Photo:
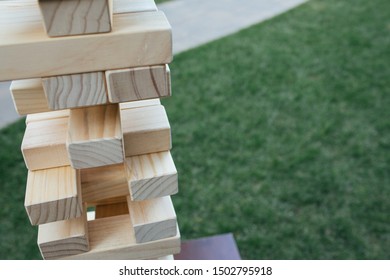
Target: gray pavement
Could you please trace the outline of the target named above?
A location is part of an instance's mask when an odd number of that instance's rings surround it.
[[[236,32],[240,30],[278,15],[307,1],[308,0],[175,0],[157,5],[160,10],[164,11],[172,27],[173,37],[173,50],[174,54],[196,47],[203,44]],[[14,108],[13,102],[9,90],[9,82],[4,82],[0,84],[0,128],[1,128],[17,120],[19,117]]]

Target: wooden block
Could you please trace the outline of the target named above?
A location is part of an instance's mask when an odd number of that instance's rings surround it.
[[[41,254],[44,259],[53,259],[78,254],[89,251],[88,228],[86,214],[86,208],[84,207],[83,215],[77,218],[40,225],[38,226],[38,244]]]
[[[174,236],[177,234],[176,220],[176,216],[170,196],[166,196],[154,199],[141,201],[131,201],[129,196],[128,199],[128,204],[131,222],[133,226],[136,240],[137,243],[141,243],[153,241]]]
[[[103,166],[115,164],[123,162],[122,134],[121,131],[118,105],[109,105],[105,106],[99,106],[77,109],[72,109],[70,113],[67,143],[67,147],[71,164],[74,168],[79,169]]]
[[[178,253],[180,250],[180,234],[178,228],[176,236],[155,241],[139,244],[137,244],[133,233],[129,215],[121,215],[112,217],[97,219],[88,222],[88,226],[90,250],[84,253],[72,256],[66,257],[63,259],[85,259],[89,260],[100,259],[104,260],[117,259],[129,260],[130,259],[150,259]]]
[[[136,156],[125,158],[125,164],[131,199],[136,201],[149,199],[176,194],[178,191],[178,175],[173,160],[169,151]]]
[[[54,111],[39,113],[32,114],[28,114],[25,121],[26,125],[32,122],[47,120],[57,119],[62,118],[69,118],[70,110],[66,109],[68,110],[62,110]]]
[[[42,85],[40,79],[29,79],[25,80],[18,80],[11,83],[10,89],[16,111],[21,115],[33,114],[34,113],[45,112],[50,110],[46,98],[42,89]]]
[[[124,13],[135,13],[142,12],[157,11],[157,7],[154,0],[115,0],[113,4],[113,9],[115,14]]]
[[[0,81],[9,80],[14,80],[90,72],[104,71],[108,69],[117,69],[170,63],[172,59],[172,41],[171,28],[163,12],[127,13],[114,15],[112,32],[83,36],[75,36],[48,38],[42,26],[38,6],[17,5],[18,0],[13,1],[0,1]]]
[[[47,223],[79,217],[82,213],[82,203],[81,194],[79,172],[68,166],[66,167],[60,167],[28,172],[25,200],[25,205],[31,224],[35,225]]]
[[[58,76],[43,78],[42,81],[43,89],[45,93],[50,110],[55,110],[80,107],[99,105],[108,103],[106,94],[104,72],[93,72],[87,73]]]
[[[121,110],[121,122],[123,137],[125,156],[131,156],[157,152],[171,150],[171,136],[170,127],[166,112],[163,106],[158,105],[156,106],[150,106],[125,110]]]
[[[39,6],[41,11],[46,32],[50,36],[59,36],[78,35],[96,33],[111,32],[112,12],[112,0],[39,0]]]
[[[103,218],[121,215],[128,214],[129,214],[129,211],[127,202],[119,202],[121,203],[108,204],[98,205],[96,206],[95,215],[95,219]]]
[[[129,190],[124,168],[124,164],[116,164],[118,165],[113,165],[94,168],[86,169],[81,169],[80,171],[82,194],[83,201],[90,205],[107,204],[114,203],[118,201],[116,198],[120,197],[121,199],[119,202],[127,200],[122,198],[129,195]]]
[[[136,108],[150,106],[157,105],[161,105],[160,99],[147,99],[149,100],[145,100],[129,102],[120,103],[119,105],[121,110],[124,110]]]
[[[165,65],[156,65],[154,66],[149,66],[124,69],[110,70],[105,72],[107,84],[108,98],[111,103],[116,103],[141,100],[148,99],[165,97],[170,96],[169,86],[167,71],[168,71]]]
[[[66,142],[68,123],[68,118],[55,118],[57,119],[52,119],[30,122],[27,125],[22,143],[22,152],[26,165],[29,170],[36,170],[62,166],[68,166],[70,163],[66,147]]]

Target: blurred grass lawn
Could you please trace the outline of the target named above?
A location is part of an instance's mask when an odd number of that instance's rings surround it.
[[[173,97],[164,101],[172,127],[173,155],[179,174],[180,193],[173,197],[183,239],[189,239],[233,231],[243,258],[252,259],[390,259],[390,168],[390,66],[390,2],[386,0],[312,1],[283,15],[230,36],[176,56],[171,66],[173,89]],[[41,258],[36,243],[36,228],[30,225],[23,207],[26,171],[20,149],[24,128],[23,120],[0,131],[0,182],[2,193],[0,197],[0,259],[28,259]]]

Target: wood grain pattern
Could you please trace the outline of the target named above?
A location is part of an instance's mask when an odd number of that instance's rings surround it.
[[[19,115],[24,115],[36,113],[49,111],[50,109],[45,95],[42,89],[42,85],[40,79],[29,79],[25,80],[17,80],[12,82],[10,88],[11,93],[13,100],[15,108]]]
[[[90,250],[88,252],[72,256],[66,257],[63,259],[88,259],[92,260],[97,259],[109,260],[112,259],[121,259],[125,260],[134,259],[152,259],[180,252],[180,234],[178,228],[176,236],[155,241],[139,244],[137,244],[133,233],[129,215],[121,215],[112,217],[97,219],[88,222],[88,226]]]
[[[108,105],[104,106],[98,106],[70,110],[69,125],[67,143],[67,147],[71,164],[74,168],[79,169],[95,167],[120,163],[124,161],[122,145],[122,136],[119,115],[119,110],[118,105]]]
[[[55,119],[51,119],[31,122],[27,124],[21,147],[26,166],[30,170],[36,170],[62,166],[68,166],[70,163],[66,147],[66,142],[68,126],[68,118],[57,118]]]
[[[50,109],[54,110],[99,105],[107,103],[107,98],[105,86],[104,72],[93,72],[87,73],[58,76],[43,78],[42,81],[43,88]]]
[[[136,240],[137,243],[141,243],[153,241],[174,236],[177,234],[176,220],[176,216],[170,196],[166,196],[159,198],[141,201],[131,201],[130,197],[128,197],[128,204],[131,222],[133,226]]]
[[[126,202],[122,202],[110,204],[106,204],[98,205],[96,206],[95,215],[95,219],[97,219],[115,216],[127,214],[129,214],[129,211],[127,202],[125,201]]]
[[[160,99],[149,99],[147,100],[136,101],[130,102],[124,102],[119,104],[121,110],[131,109],[136,108],[150,106],[157,105],[161,105],[161,103]]]
[[[169,86],[170,82],[166,81],[169,77],[166,65],[156,65],[154,66],[148,66],[124,69],[110,70],[105,72],[107,84],[108,99],[112,103],[118,103],[123,102],[166,97],[170,96]]]
[[[60,167],[28,172],[25,200],[25,207],[32,225],[42,224],[79,217],[82,213],[82,203],[81,194],[79,172],[68,166],[66,167]]]
[[[46,32],[50,36],[63,36],[110,32],[111,30],[112,12],[112,0],[38,0]]]
[[[94,168],[84,169],[80,170],[81,183],[82,195],[83,201],[91,205],[106,204],[115,203],[111,199],[119,197],[125,197],[129,195],[128,185],[123,164],[118,164],[116,165],[112,165]],[[126,201],[124,198],[120,201]]]
[[[75,36],[48,38],[42,27],[38,7],[16,5],[14,1],[0,1],[0,81],[54,76],[90,72],[104,71],[108,69],[115,69],[171,63],[172,57],[172,41],[171,28],[163,12],[127,13],[114,15],[113,32],[96,34],[85,36]]]
[[[123,135],[123,139],[125,156],[131,156],[157,152],[171,150],[171,133],[168,118],[164,107],[160,105],[150,106],[125,110],[121,110],[121,123]]]
[[[144,155],[129,157],[125,158],[125,166],[131,199],[135,201],[149,199],[176,194],[178,191],[178,176],[170,151],[164,151],[166,152],[153,153]]]
[[[50,259],[55,259],[67,256],[83,253],[89,251],[88,228],[86,214],[86,208],[84,205],[83,213],[80,217],[72,219],[39,225],[38,230],[38,244],[42,257],[47,260]]]

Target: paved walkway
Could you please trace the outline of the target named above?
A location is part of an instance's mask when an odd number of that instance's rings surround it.
[[[307,1],[307,0],[223,0],[175,0],[158,5],[159,9],[165,12],[168,19],[172,26],[173,34],[173,50],[175,54],[198,46],[208,42],[231,34],[249,26],[263,21],[282,13]],[[0,83],[0,128],[20,118],[15,111],[9,89],[10,82]]]

